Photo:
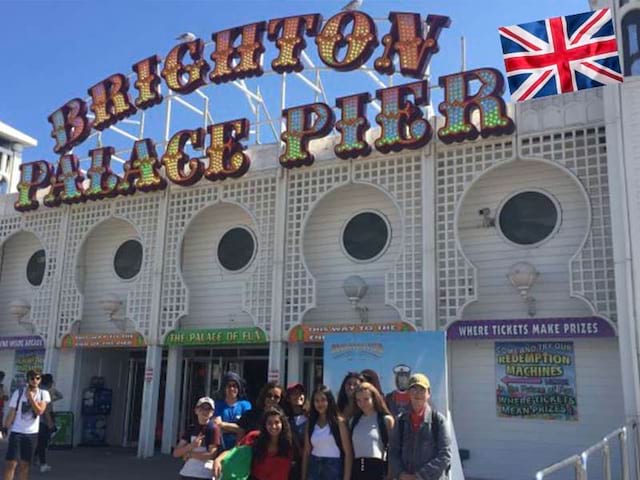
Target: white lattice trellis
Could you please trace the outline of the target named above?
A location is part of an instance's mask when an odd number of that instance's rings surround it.
[[[566,167],[578,177],[589,194],[591,205],[592,225],[586,241],[581,251],[571,260],[571,292],[589,300],[599,314],[604,315],[615,322],[616,315],[615,283],[607,161],[606,148],[605,127],[600,124],[588,127],[575,128],[544,135],[528,135],[520,139],[520,149],[523,156],[537,156],[556,162]]]
[[[75,322],[81,320],[83,297],[76,284],[76,263],[79,250],[90,231],[99,223],[114,216],[129,221],[139,233],[144,247],[144,254],[140,273],[127,294],[126,303],[126,315],[133,323],[138,331],[148,340],[152,326],[151,310],[154,264],[158,246],[157,238],[160,206],[164,193],[147,194],[139,193],[135,196],[109,200],[72,207],[65,251],[61,292],[61,304],[57,335],[59,339],[69,332]]]
[[[20,231],[32,232],[42,243],[46,253],[46,260],[45,273],[42,284],[37,290],[31,302],[31,308],[29,314],[29,321],[33,326],[36,334],[46,339],[48,335],[48,329],[50,322],[55,321],[53,294],[55,279],[55,272],[59,267],[57,254],[60,250],[64,232],[62,227],[65,213],[64,209],[48,210],[39,212],[29,213],[0,218],[0,245],[4,242],[9,236]]]
[[[421,159],[419,155],[405,156],[391,156],[352,161],[353,173],[348,162],[339,161],[309,169],[291,172],[288,181],[286,241],[284,326],[286,330],[301,322],[304,312],[315,305],[316,295],[316,281],[305,266],[302,256],[303,228],[305,218],[316,201],[332,188],[350,181],[369,183],[380,186],[393,196],[401,212],[404,227],[402,252],[392,271],[385,275],[385,301],[399,310],[404,320],[421,326],[423,313],[422,290],[422,242]]]
[[[222,184],[207,184],[197,187],[176,189],[170,193],[166,239],[165,264],[162,292],[162,307],[160,323],[160,334],[161,338],[175,328],[180,318],[188,313],[189,294],[188,289],[180,274],[180,241],[191,219],[205,207],[217,201],[229,200],[240,204],[249,210],[256,221],[258,233],[258,251],[254,262],[256,266],[243,291],[243,309],[251,315],[258,326],[269,332],[271,325],[271,310],[273,290],[272,278],[273,270],[273,248],[275,232],[276,173]]]
[[[385,302],[396,307],[403,315],[405,320],[417,326],[423,327],[423,295],[422,274],[423,252],[422,217],[422,172],[420,155],[409,155],[402,157],[383,158],[364,162],[354,162],[354,180],[373,183],[381,186],[394,197],[402,214],[403,224],[403,242],[401,254],[393,269],[385,274]]]
[[[510,140],[494,143],[480,142],[452,147],[439,146],[436,150],[436,238],[438,305],[437,311],[440,325],[444,325],[457,319],[461,309],[468,302],[476,298],[477,293],[475,268],[468,262],[459,248],[455,235],[455,213],[458,202],[470,183],[490,167],[513,156],[513,144]]]

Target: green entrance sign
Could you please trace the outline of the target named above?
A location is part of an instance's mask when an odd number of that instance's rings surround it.
[[[170,332],[165,339],[164,346],[191,346],[214,345],[231,345],[254,344],[263,344],[268,342],[267,337],[264,331],[257,327],[241,327],[239,328],[213,329],[181,329]]]

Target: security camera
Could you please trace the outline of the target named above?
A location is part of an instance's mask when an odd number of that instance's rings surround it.
[[[485,228],[494,227],[495,225],[495,220],[496,219],[491,216],[491,209],[487,207],[486,207],[479,210],[478,213],[481,217],[483,217],[482,223],[482,227]]]

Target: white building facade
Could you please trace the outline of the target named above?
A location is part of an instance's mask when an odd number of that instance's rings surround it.
[[[156,447],[168,454],[197,396],[216,393],[222,373],[231,369],[246,377],[251,394],[269,379],[313,385],[322,380],[322,341],[305,341],[305,330],[340,325],[359,325],[364,320],[343,292],[343,281],[356,274],[366,282],[366,322],[375,325],[403,325],[412,330],[448,331],[449,393],[458,446],[468,451],[464,474],[474,478],[509,479],[532,478],[536,470],[583,449],[640,412],[637,322],[640,222],[633,213],[640,197],[639,139],[640,83],[631,78],[621,88],[596,89],[526,102],[509,108],[517,129],[511,134],[447,145],[435,139],[423,148],[342,161],[334,155],[335,137],[312,142],[314,165],[288,170],[279,166],[280,145],[256,145],[247,149],[253,164],[242,178],[184,186],[170,185],[166,190],[20,213],[14,210],[15,194],[0,197],[0,239],[2,250],[0,285],[0,339],[20,338],[22,344],[0,350],[0,368],[12,379],[34,346],[26,337],[41,337],[43,369],[52,372],[64,397],[58,409],[75,413],[75,444],[83,441],[82,398],[93,377],[100,376],[113,392],[111,412],[105,419],[107,444],[137,446],[140,457],[153,455]],[[572,421],[499,416],[496,407],[496,342],[572,342],[578,415]],[[514,268],[532,268],[527,291],[516,288]],[[524,325],[577,325],[574,330],[533,332]],[[507,333],[490,333],[491,325],[512,325]],[[481,327],[464,336],[460,325]]]

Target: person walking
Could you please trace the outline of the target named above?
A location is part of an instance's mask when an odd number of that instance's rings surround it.
[[[16,469],[18,470],[19,480],[28,480],[29,470],[37,440],[40,424],[39,418],[45,411],[50,401],[50,396],[47,391],[40,389],[41,374],[33,370],[29,370],[26,375],[27,385],[16,390],[9,401],[9,412],[4,426],[10,431],[4,473],[4,480],[14,480]]]
[[[394,423],[394,419],[391,415],[379,391],[371,383],[365,382],[358,386],[355,393],[356,403],[356,410],[351,422],[351,433],[354,455],[354,460],[352,470],[352,480],[385,480],[387,473],[387,449]]]
[[[309,418],[305,428],[305,443],[302,467],[302,480],[350,480],[353,457],[352,447],[348,430],[345,420],[339,416],[334,395],[328,387],[321,385],[313,393]]]
[[[235,447],[237,434],[241,431],[238,422],[243,415],[248,411],[252,409],[252,405],[245,397],[244,386],[244,382],[240,376],[234,372],[227,372],[223,377],[221,382],[220,397],[216,404],[216,408],[214,416],[214,421],[222,431],[222,449],[225,450]]]
[[[278,406],[269,406],[264,411],[259,424],[259,430],[253,430],[239,441],[238,446],[248,445],[252,447],[252,457],[249,480],[288,480],[293,458],[293,445],[290,428],[284,412]],[[221,473],[224,480],[224,459],[231,451],[224,451],[214,462],[213,469],[214,477],[219,478]]]
[[[392,432],[389,447],[389,463],[390,477],[399,480],[443,480],[447,478],[451,463],[451,436],[446,419],[443,415],[430,405],[431,392],[429,379],[424,374],[417,373],[409,377],[408,388],[410,399],[410,409],[399,416]]]
[[[173,451],[173,457],[182,458],[186,461],[179,473],[179,479],[184,480],[211,479],[212,463],[220,446],[221,433],[219,429],[212,420],[215,404],[211,397],[201,397],[197,402],[194,410],[196,417],[196,422],[190,425],[181,438]]]
[[[6,393],[4,385],[5,372],[0,370],[0,424],[1,424],[4,418],[4,411],[5,403],[9,398]],[[3,425],[0,425],[0,436],[0,440],[6,436],[6,431]]]
[[[49,471],[53,468],[47,464],[46,455],[52,434],[56,431],[54,412],[53,408],[54,402],[62,398],[62,394],[57,391],[54,386],[53,376],[50,374],[43,374],[41,380],[40,388],[49,392],[51,402],[47,404],[46,410],[39,418],[40,423],[37,441],[36,454],[36,458],[40,465],[40,472],[44,473]]]

